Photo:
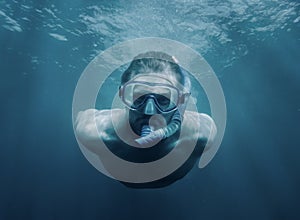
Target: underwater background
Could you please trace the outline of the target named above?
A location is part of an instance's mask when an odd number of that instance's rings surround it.
[[[299,219],[300,175],[300,5],[299,1],[273,0],[215,0],[135,1],[131,0],[101,1],[66,0],[62,1],[0,0],[0,74],[1,117],[0,130],[1,137],[0,154],[0,219],[234,219]],[[227,106],[227,125],[222,145],[211,163],[203,169],[194,168],[186,177],[165,188],[141,190],[130,189],[98,172],[85,158],[78,147],[72,127],[72,100],[77,81],[87,65],[96,55],[119,42],[142,37],[161,37],[179,41],[198,51],[213,68],[223,88]],[[201,99],[198,103],[201,111]],[[204,105],[203,112],[208,111]]]

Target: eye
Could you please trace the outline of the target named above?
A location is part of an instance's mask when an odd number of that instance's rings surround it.
[[[170,101],[167,97],[160,95],[158,95],[157,98],[158,103],[161,105],[165,106],[169,106],[170,102]]]
[[[137,98],[133,100],[133,106],[137,107],[143,103],[145,98],[145,94],[144,96],[140,96]]]

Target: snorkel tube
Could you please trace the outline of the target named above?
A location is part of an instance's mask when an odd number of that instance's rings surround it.
[[[171,121],[165,128],[161,128],[157,130],[153,131],[149,125],[145,125],[142,127],[141,136],[140,138],[135,139],[135,142],[139,144],[139,145],[146,146],[152,143],[155,143],[160,141],[171,136],[177,132],[180,128],[181,127],[182,117],[179,111],[177,109],[172,117]]]
[[[181,127],[181,124],[183,120],[183,116],[186,109],[189,98],[191,94],[189,91],[182,96],[181,104],[178,105],[176,110],[172,117],[170,122],[166,127],[153,131],[151,127],[148,125],[144,125],[141,130],[141,137],[136,139],[135,138],[135,142],[141,146],[149,146],[150,144],[157,143],[160,141],[169,137],[176,133]],[[185,87],[190,87],[190,84]]]

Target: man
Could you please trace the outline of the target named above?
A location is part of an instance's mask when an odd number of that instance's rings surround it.
[[[138,163],[146,163],[158,160],[169,154],[172,151],[179,156],[184,153],[176,148],[177,145],[188,146],[195,144],[196,146],[185,162],[173,172],[162,178],[151,182],[141,183],[135,183],[123,182],[126,186],[138,188],[147,188],[162,187],[170,184],[183,177],[189,172],[201,155],[205,146],[211,144],[216,134],[216,127],[213,121],[208,115],[186,110],[191,88],[191,82],[186,72],[182,71],[175,58],[164,53],[152,51],[136,56],[121,77],[121,84],[119,90],[119,95],[122,101],[125,105],[125,109],[100,110],[90,109],[78,113],[75,126],[78,139],[86,148],[100,156],[102,154],[103,146],[99,145],[99,137],[113,154],[127,161]]]

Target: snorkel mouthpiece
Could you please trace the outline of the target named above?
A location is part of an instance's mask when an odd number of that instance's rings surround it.
[[[140,145],[143,146],[147,146],[152,143],[157,143],[163,139],[165,138],[165,133],[163,128],[153,131],[152,132],[150,127],[146,125],[147,126],[143,126],[141,134],[144,135],[134,141]]]
[[[152,128],[148,125],[144,125],[143,127],[142,125],[141,137],[144,137],[148,135],[152,132],[153,132]]]
[[[171,122],[165,128],[161,128],[157,130],[153,131],[149,125],[144,125],[143,128],[142,126],[141,137],[135,140],[135,142],[142,146],[147,146],[152,143],[157,143],[162,140],[171,136],[180,128],[182,119],[181,116],[181,115],[177,109],[176,111],[172,117]]]

